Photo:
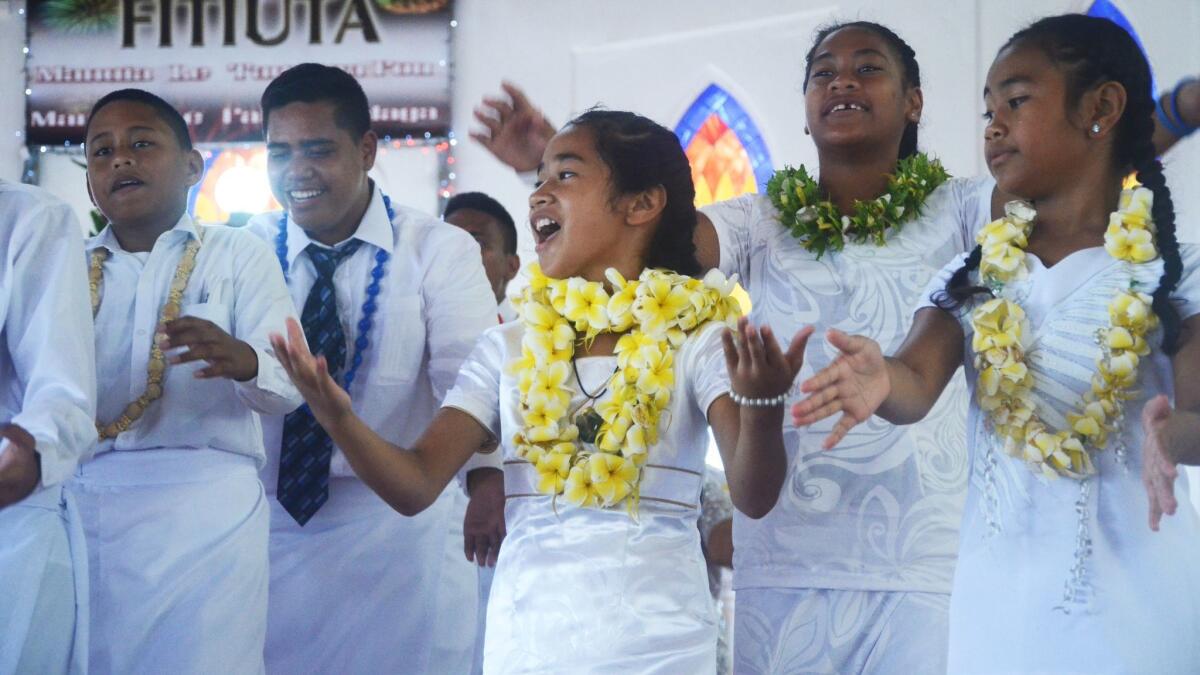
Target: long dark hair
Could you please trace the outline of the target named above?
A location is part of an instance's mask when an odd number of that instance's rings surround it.
[[[858,28],[870,31],[884,39],[899,57],[903,68],[903,82],[906,87],[921,87],[920,70],[914,50],[892,30],[878,23],[867,21],[854,21],[835,24],[821,28],[815,35],[812,45],[805,57],[805,71],[803,87],[807,91],[813,61],[820,45],[831,34],[844,28]],[[905,126],[900,145],[898,159],[905,159],[918,153],[918,122],[909,121]]]
[[[613,192],[617,195],[624,195],[662,186],[666,194],[666,204],[644,261],[646,267],[667,269],[683,275],[696,276],[702,271],[696,258],[693,235],[696,224],[695,193],[690,164],[675,134],[652,120],[632,112],[592,109],[574,118],[566,125],[591,130],[599,157],[610,169]]]
[[[1119,82],[1127,92],[1126,108],[1116,126],[1113,163],[1117,167],[1134,169],[1141,184],[1152,191],[1154,196],[1152,215],[1157,232],[1157,245],[1164,262],[1164,270],[1153,296],[1152,306],[1163,327],[1163,350],[1170,355],[1178,348],[1181,326],[1180,316],[1169,300],[1181,277],[1182,265],[1177,238],[1173,202],[1152,142],[1155,104],[1152,94],[1150,68],[1142,51],[1125,30],[1108,20],[1077,14],[1066,14],[1042,19],[1013,35],[1001,50],[1025,43],[1040,49],[1066,74],[1068,105],[1076,105],[1085,92],[1105,82]],[[971,283],[969,274],[979,266],[982,250],[978,246],[950,279],[945,290],[933,299],[937,306],[953,311],[978,293],[988,291]]]

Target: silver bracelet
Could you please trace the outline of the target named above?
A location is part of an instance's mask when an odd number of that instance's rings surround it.
[[[786,393],[774,397],[764,398],[752,398],[742,396],[730,390],[729,395],[732,401],[740,407],[772,407],[784,405],[786,398]]]

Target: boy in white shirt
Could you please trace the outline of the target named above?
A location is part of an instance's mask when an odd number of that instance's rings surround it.
[[[76,596],[86,592],[86,558],[74,505],[60,485],[95,440],[95,368],[91,324],[85,299],[85,276],[79,262],[83,252],[81,228],[68,206],[33,186],[0,182],[0,526],[0,672],[83,673],[87,670],[87,604]]]
[[[188,189],[199,181],[204,164],[179,113],[161,98],[140,90],[118,90],[98,100],[89,117],[86,140],[88,188],[110,225],[88,242],[86,259],[96,331],[97,374],[105,392],[97,407],[100,438],[95,458],[81,466],[71,487],[81,511],[89,551],[91,626],[90,672],[261,673],[266,623],[268,507],[257,471],[264,461],[259,413],[282,414],[300,403],[267,342],[268,334],[294,315],[282,277],[267,247],[248,233],[230,228],[197,226],[186,211]]]

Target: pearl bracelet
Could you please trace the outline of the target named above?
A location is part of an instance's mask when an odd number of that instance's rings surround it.
[[[732,401],[740,407],[769,407],[780,406],[784,404],[786,399],[786,394],[781,394],[777,396],[766,398],[752,398],[742,396],[730,390],[729,395]]]

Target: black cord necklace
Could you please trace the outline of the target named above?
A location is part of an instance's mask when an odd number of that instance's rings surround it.
[[[602,384],[602,388],[598,393],[592,394],[587,391],[582,382],[576,360],[573,356],[571,360],[574,374],[578,385],[581,392],[588,401],[594,401],[601,397],[607,392],[608,386],[612,379],[612,374]],[[613,373],[614,376],[619,368],[614,368]]]
[[[606,393],[614,375],[618,372],[619,366],[614,368],[612,373],[604,382],[600,391],[594,394],[588,392],[582,382],[579,372],[576,359],[572,356],[572,366],[578,386],[585,399],[573,415],[573,420],[579,431],[579,439],[586,443],[594,443],[600,428],[603,423],[603,419],[594,407],[594,403]]]

